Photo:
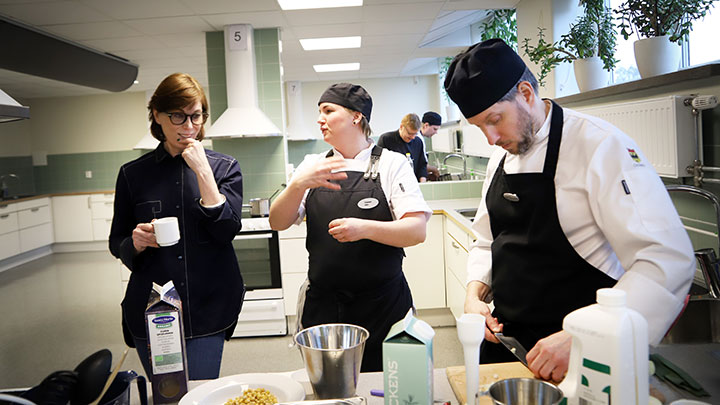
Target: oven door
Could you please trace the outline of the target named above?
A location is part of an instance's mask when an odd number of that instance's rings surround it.
[[[246,289],[245,300],[282,298],[282,290],[279,253],[278,231],[245,231],[235,236],[232,242]]]

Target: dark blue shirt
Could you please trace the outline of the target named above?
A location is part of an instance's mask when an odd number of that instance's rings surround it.
[[[133,345],[129,333],[138,338],[146,338],[144,313],[153,282],[161,285],[172,280],[180,295],[183,307],[185,337],[197,337],[224,331],[230,336],[240,311],[244,294],[243,281],[231,242],[241,227],[242,193],[242,174],[235,158],[206,149],[206,154],[220,193],[226,196],[226,202],[219,207],[207,208],[201,206],[197,177],[180,155],[172,157],[161,144],[155,150],[123,165],[119,172],[115,191],[114,212],[109,241],[110,251],[132,271],[123,302],[123,323],[126,343]],[[138,223],[149,223],[152,219],[173,216],[178,218],[181,240],[173,246],[157,248],[149,247],[137,255],[132,242],[132,232]]]
[[[425,154],[422,140],[418,138],[421,136],[419,132],[415,138],[408,143],[403,140],[399,133],[399,130],[388,132],[386,132],[379,137],[377,145],[386,149],[400,153],[405,157],[408,152],[412,161],[413,169],[418,181],[422,177],[428,178],[427,169],[427,159]]]

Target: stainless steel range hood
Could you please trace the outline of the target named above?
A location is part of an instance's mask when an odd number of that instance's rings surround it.
[[[0,89],[0,123],[9,122],[30,118],[30,111],[29,107],[20,104],[6,93]]]
[[[212,123],[212,127],[206,131],[206,138],[238,137],[282,136],[282,132],[258,107],[255,57],[253,37],[253,29],[250,25],[242,24],[225,26],[225,49],[226,79],[228,108],[219,118]]]

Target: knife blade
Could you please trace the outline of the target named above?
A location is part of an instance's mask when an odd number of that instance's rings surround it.
[[[526,357],[527,355],[527,351],[518,340],[512,337],[506,336],[502,333],[498,332],[499,333],[494,333],[495,336],[501,343],[504,346],[521,362],[529,369]]]

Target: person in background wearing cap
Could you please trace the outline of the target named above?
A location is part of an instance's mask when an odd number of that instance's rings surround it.
[[[500,332],[518,339],[529,351],[527,358],[530,370],[543,379],[562,381],[567,370],[571,343],[570,334],[561,330],[563,318],[573,310],[595,303],[597,288],[612,287],[626,291],[628,306],[642,314],[648,322],[651,344],[658,343],[682,308],[696,267],[691,243],[663,184],[650,163],[630,137],[603,120],[563,108],[552,101],[539,98],[537,81],[519,56],[500,39],[491,39],[473,46],[453,59],[443,85],[469,122],[482,130],[490,144],[500,146],[489,160],[479,208],[472,227],[477,238],[469,254],[465,312],[485,315],[487,328],[480,358],[483,363],[515,361],[514,356],[498,342],[492,332]],[[487,305],[492,299],[495,305],[492,316]]]
[[[271,205],[269,221],[272,229],[283,230],[306,219],[309,260],[308,280],[299,299],[298,320],[302,328],[328,323],[348,323],[362,326],[370,332],[362,362],[362,371],[382,371],[382,341],[393,324],[404,317],[412,305],[412,297],[402,270],[403,248],[423,242],[426,234],[426,224],[431,214],[405,156],[377,147],[370,139],[371,130],[369,124],[372,107],[372,98],[361,86],[344,83],[331,85],[320,97],[318,123],[324,139],[333,147],[329,152],[306,156],[293,175],[287,187]]]
[[[399,130],[387,132],[381,135],[378,140],[378,146],[393,151],[397,152],[405,156],[412,166],[416,177],[419,182],[427,182],[427,159],[424,150],[424,144],[417,136],[421,125],[419,117],[415,114],[410,113],[402,118]]]
[[[422,125],[419,132],[421,136],[419,137],[423,144],[423,151],[426,157],[426,161],[429,161],[425,139],[425,137],[430,138],[436,134],[442,122],[441,116],[437,113],[432,111],[426,111],[421,119]],[[427,168],[428,180],[435,181],[439,179],[439,172],[438,168],[428,163]]]

